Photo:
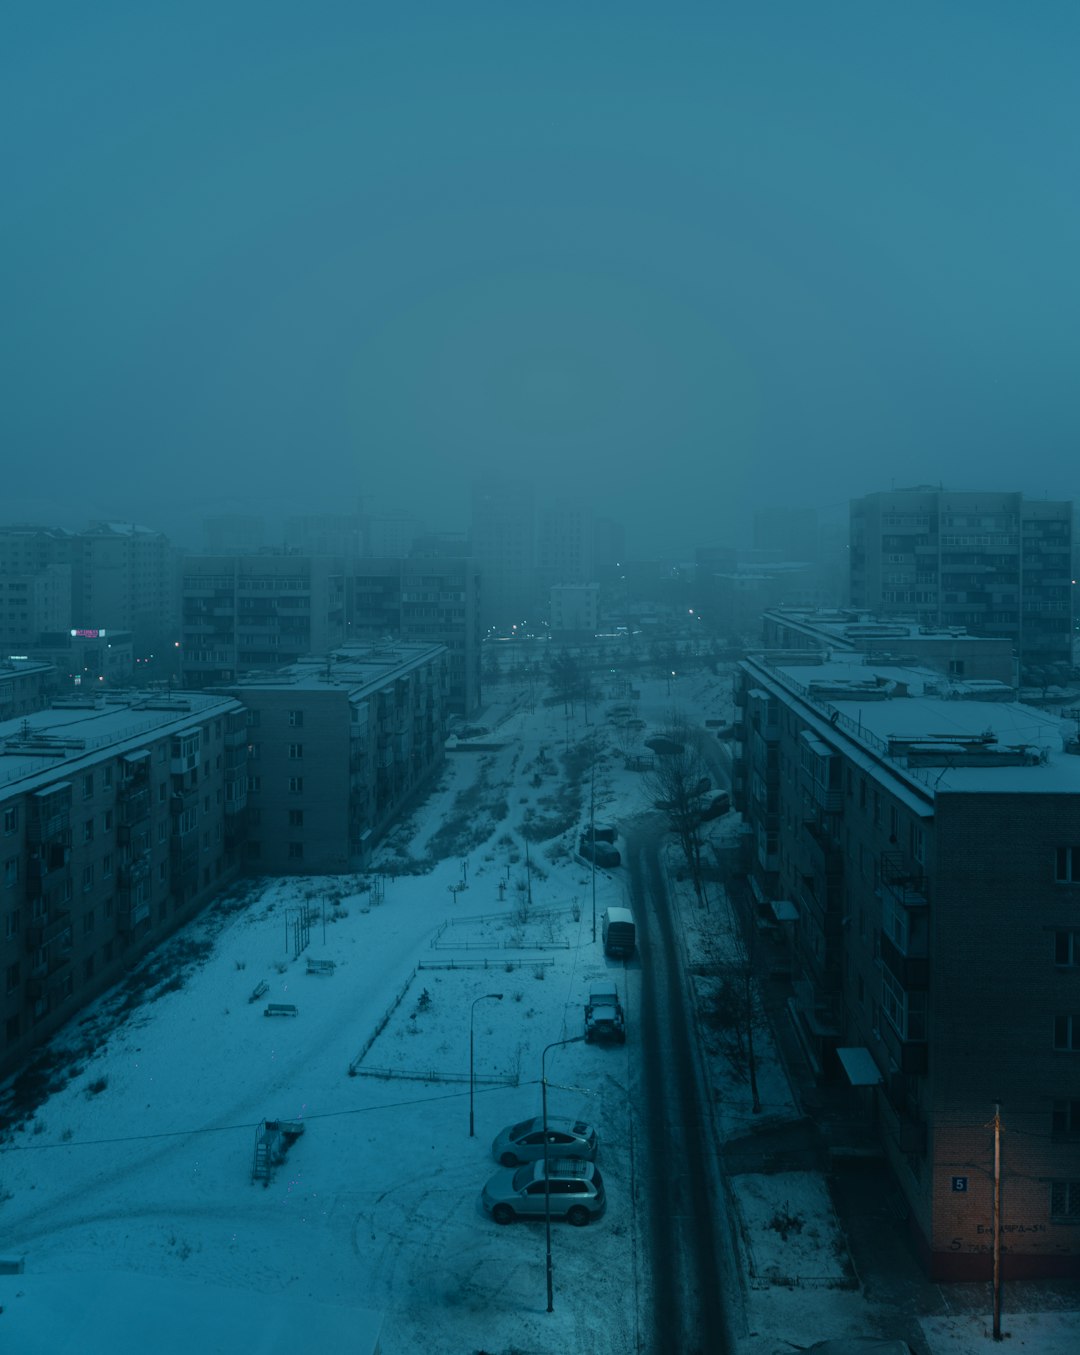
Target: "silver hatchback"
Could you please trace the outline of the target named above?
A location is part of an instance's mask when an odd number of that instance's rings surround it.
[[[492,1144],[492,1154],[495,1160],[507,1167],[542,1159],[545,1153],[543,1117],[535,1117],[503,1129]],[[547,1147],[549,1156],[573,1157],[594,1161],[597,1157],[599,1142],[596,1130],[585,1122],[549,1116],[547,1122]]]
[[[545,1164],[542,1160],[513,1169],[504,1169],[492,1176],[484,1187],[481,1198],[484,1209],[499,1224],[507,1224],[518,1218],[545,1218],[547,1211],[545,1201],[549,1200],[550,1216],[582,1227],[603,1213],[606,1203],[602,1177],[595,1163],[577,1159],[550,1159],[548,1177],[545,1182]]]

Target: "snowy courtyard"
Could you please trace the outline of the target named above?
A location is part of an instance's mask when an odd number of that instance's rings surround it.
[[[439,783],[391,835],[366,876],[249,881],[175,938],[54,1042],[50,1088],[4,1142],[0,1169],[2,1248],[0,1342],[13,1353],[142,1355],[149,1323],[161,1352],[190,1350],[189,1317],[205,1352],[279,1350],[271,1335],[301,1332],[312,1348],[370,1353],[376,1330],[383,1355],[570,1351],[622,1355],[643,1350],[640,1313],[648,1297],[634,1037],[641,967],[605,959],[595,921],[606,907],[627,902],[621,868],[593,873],[573,851],[593,798],[597,818],[623,823],[650,808],[640,773],[628,770],[601,711],[546,706],[516,687],[486,710],[484,747],[451,751]],[[813,1339],[882,1328],[853,1280],[844,1237],[822,1180],[808,1173],[734,1177],[729,1195],[742,1245],[743,1291],[729,1296],[735,1332],[744,1355],[769,1355]],[[585,1229],[553,1224],[554,1312],[546,1312],[544,1224],[495,1225],[480,1207],[480,1189],[496,1169],[490,1142],[505,1125],[540,1113],[543,1051],[550,1112],[596,1126],[608,1202],[605,1216]],[[704,671],[670,694],[664,681],[641,682],[642,737],[672,717],[730,719],[730,681]],[[553,1044],[580,1036],[590,983],[613,979],[628,1017],[626,1045]],[[706,1041],[718,1136],[746,1134],[754,1123],[746,1083]],[[1013,1345],[1059,1355],[1080,1343],[1073,1314],[1012,1321]],[[763,1033],[757,1074],[765,1117],[773,1124],[797,1115],[779,1060]],[[981,1321],[940,1319],[924,1324],[931,1351],[968,1355],[990,1348]],[[686,912],[685,944],[692,955],[700,919],[676,875],[672,848],[671,895]],[[731,813],[710,831],[731,843],[739,819]],[[599,755],[583,775],[580,751],[596,736]],[[725,916],[720,889],[709,906]]]

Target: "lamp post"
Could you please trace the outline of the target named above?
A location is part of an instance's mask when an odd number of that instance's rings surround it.
[[[544,1162],[546,1255],[547,1312],[553,1312],[553,1274],[551,1240],[550,1190],[548,1124],[547,1117],[547,1084],[545,1066],[546,1054],[550,1049],[584,1041],[584,1036],[580,1035],[549,1044],[542,1052],[542,1117],[544,1144]]]
[[[475,1137],[474,1126],[474,1024],[473,1020],[476,1003],[483,1000],[502,1000],[503,993],[482,995],[473,1000],[470,1010],[469,1078],[470,1093],[469,1100],[469,1137]]]

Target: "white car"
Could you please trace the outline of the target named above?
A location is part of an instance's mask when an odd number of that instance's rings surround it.
[[[543,1159],[545,1152],[543,1117],[535,1117],[503,1129],[492,1144],[492,1155],[504,1168]],[[547,1156],[571,1157],[594,1161],[598,1153],[599,1141],[596,1130],[584,1122],[549,1116],[547,1122]]]
[[[482,1205],[497,1224],[508,1224],[518,1217],[529,1218],[563,1218],[575,1226],[584,1226],[604,1212],[606,1202],[602,1178],[596,1164],[580,1159],[550,1159],[548,1176],[545,1181],[545,1163],[541,1160],[513,1169],[502,1169],[489,1179],[482,1192]]]

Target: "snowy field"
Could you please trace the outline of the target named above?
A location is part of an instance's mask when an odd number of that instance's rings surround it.
[[[601,703],[568,716],[514,688],[484,713],[485,751],[453,751],[437,788],[389,838],[370,876],[251,882],[171,941],[138,984],[106,996],[58,1042],[57,1087],[3,1145],[0,1172],[1,1271],[0,1278],[0,1348],[24,1355],[129,1355],[313,1349],[369,1354],[377,1329],[383,1355],[532,1355],[549,1351],[620,1355],[641,1351],[644,1207],[637,1173],[635,1023],[640,970],[605,960],[593,919],[625,900],[621,868],[593,876],[571,853],[594,794],[597,820],[623,820],[648,808],[640,773],[628,772]],[[881,1329],[884,1321],[849,1284],[845,1242],[820,1179],[791,1174],[734,1178],[746,1286],[730,1298],[744,1355],[768,1355],[822,1337]],[[584,1229],[552,1224],[554,1312],[547,1313],[544,1224],[494,1225],[478,1204],[499,1129],[541,1111],[541,1051],[582,1031],[582,1008],[591,980],[614,977],[629,1017],[626,1046],[567,1045],[547,1053],[549,1115],[581,1117],[598,1127],[609,1206],[603,1219]],[[675,683],[639,681],[644,739],[678,711],[690,720],[730,719],[730,679],[705,673]],[[744,1080],[732,1076],[721,1048],[710,1045],[719,1134],[744,1135],[754,1121]],[[1013,1343],[1051,1355],[1080,1350],[1074,1317],[1058,1314],[1010,1321]],[[984,1349],[983,1321],[935,1319],[924,1327],[933,1354],[976,1355]],[[761,1038],[759,1084],[765,1115],[774,1123],[797,1113],[769,1040]],[[252,1177],[266,1120],[282,1124],[268,1178]],[[693,953],[701,917],[672,874]],[[597,735],[605,746],[591,782],[581,741]],[[739,831],[735,814],[711,827],[721,841]],[[473,1052],[475,1137],[470,1137],[470,1033]],[[297,955],[297,922],[307,922],[306,946]],[[522,824],[532,824],[527,872]],[[268,1003],[296,1011],[267,1017]]]

